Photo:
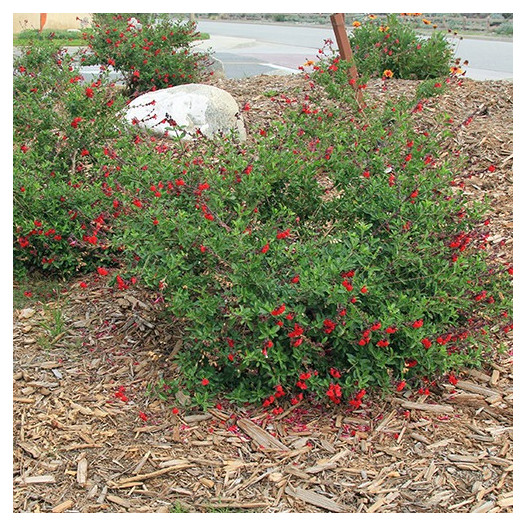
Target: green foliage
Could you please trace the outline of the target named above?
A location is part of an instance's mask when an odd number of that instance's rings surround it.
[[[373,18],[365,17],[358,27],[354,27],[349,38],[359,74],[364,78],[384,76],[384,71],[391,71],[394,78],[407,79],[432,79],[446,76],[449,72],[453,56],[451,45],[447,40],[444,33],[435,31],[428,37],[421,37],[405,18],[395,14],[391,14],[384,17]]]
[[[54,30],[45,29],[41,31],[37,29],[28,29],[14,35],[14,46],[23,45],[28,45],[32,42],[47,41],[52,41],[61,45],[68,46],[80,46],[84,44],[83,35],[80,31]],[[84,37],[91,33],[91,29],[84,29]]]
[[[499,25],[496,30],[495,30],[497,34],[502,35],[512,36],[513,34],[513,23],[511,22],[506,22],[504,23]]]
[[[208,55],[192,50],[191,45],[199,36],[195,29],[195,22],[172,19],[161,14],[154,16],[146,14],[138,14],[134,17],[129,17],[122,14],[104,14],[96,13],[94,17],[94,32],[86,36],[92,54],[87,63],[111,65],[122,73],[129,93],[141,92],[194,82],[198,82],[203,75]]]

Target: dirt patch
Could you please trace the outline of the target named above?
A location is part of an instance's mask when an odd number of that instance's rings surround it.
[[[501,337],[506,352],[494,355],[480,371],[463,370],[455,387],[446,381],[430,386],[429,394],[408,393],[386,399],[368,397],[361,410],[330,409],[306,401],[275,417],[256,407],[234,407],[225,402],[207,412],[184,411],[182,397],[163,399],[153,393],[161,378],[179,374],[171,359],[182,343],[172,321],[163,312],[161,300],[156,294],[136,288],[120,291],[108,286],[108,278],[86,277],[87,289],[75,282],[55,301],[14,311],[14,463],[14,512],[179,512],[183,511],[318,512],[511,512],[513,508],[513,387],[511,333]],[[472,160],[469,170],[456,178],[474,200],[487,196],[491,202],[491,256],[512,264],[512,83],[464,81],[425,106],[420,118],[429,126],[447,112],[452,120],[453,136],[445,154],[466,153]],[[299,100],[312,88],[301,76],[263,76],[241,80],[220,80],[215,84],[230,91],[242,106],[250,104],[244,118],[250,127],[264,127],[282,111],[287,98]],[[399,81],[388,85],[388,94],[414,92],[418,83]],[[382,98],[381,83],[370,84],[372,97]]]

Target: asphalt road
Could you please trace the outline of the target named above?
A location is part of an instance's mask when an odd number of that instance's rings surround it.
[[[223,63],[227,78],[240,78],[260,74],[273,74],[298,72],[298,66],[309,60],[315,60],[319,50],[323,45],[325,39],[335,40],[332,28],[286,26],[280,25],[222,22],[198,20],[198,30],[211,36],[210,40],[204,41],[199,45],[202,49],[211,48],[215,57]],[[513,79],[513,43],[509,41],[488,40],[463,38],[453,40],[455,56],[470,62],[466,70],[466,76],[478,80]]]

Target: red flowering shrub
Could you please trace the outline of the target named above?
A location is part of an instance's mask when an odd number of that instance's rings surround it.
[[[93,54],[88,60],[89,63],[111,65],[123,75],[129,93],[141,92],[200,81],[207,59],[207,55],[192,50],[191,45],[198,36],[194,22],[172,19],[160,13],[154,20],[148,13],[137,14],[137,18],[119,14],[94,14],[94,31],[85,35],[89,48]]]
[[[71,56],[51,43],[26,46],[15,62],[13,127],[15,270],[20,272],[22,267],[58,270],[68,272],[94,268],[102,261],[111,261],[108,236],[111,227],[112,213],[108,206],[110,195],[107,182],[107,177],[113,163],[106,145],[122,133],[115,112],[124,106],[124,99],[104,76],[89,84],[84,82]]]
[[[326,401],[358,407],[363,397],[356,394],[366,387],[416,386],[422,376],[448,372],[466,364],[476,365],[490,344],[488,325],[510,306],[511,284],[507,271],[487,260],[484,248],[488,234],[480,207],[469,205],[450,183],[459,167],[452,161],[439,161],[439,139],[415,128],[409,102],[349,114],[337,106],[316,108],[314,100],[258,136],[257,146],[240,147],[228,140],[210,143],[203,139],[198,150],[206,154],[182,153],[174,163],[173,152],[160,153],[139,190],[143,206],[127,218],[121,241],[136,271],[149,286],[158,288],[174,318],[184,321],[187,338],[176,359],[186,379],[175,387],[192,393],[196,402],[206,405],[219,392],[239,402],[261,402],[278,410],[282,399],[276,395],[276,385],[292,402],[312,393]],[[330,179],[329,195],[318,182],[320,174]]]
[[[44,85],[46,96],[35,98],[31,83],[43,82],[26,60],[16,65],[15,94],[34,111],[15,106],[14,177],[15,265],[68,271],[87,268],[109,275],[113,261],[121,263],[115,286],[127,288],[131,274],[156,290],[172,316],[185,328],[184,344],[176,357],[183,378],[173,379],[174,389],[190,392],[197,404],[206,405],[219,393],[239,402],[260,402],[281,414],[283,399],[295,404],[313,394],[325,402],[360,407],[367,388],[408,389],[418,385],[423,375],[449,374],[461,365],[476,365],[491,346],[493,329],[503,322],[503,331],[511,331],[511,266],[501,267],[486,258],[488,231],[481,206],[474,206],[450,183],[460,167],[456,158],[440,157],[442,134],[429,134],[414,124],[414,111],[424,102],[403,101],[358,110],[352,106],[354,88],[333,82],[338,70],[314,76],[313,85],[321,78],[338,101],[317,106],[315,92],[262,133],[256,130],[257,141],[239,145],[227,138],[200,139],[188,147],[118,128],[113,107],[123,102],[112,94],[113,106],[108,107],[109,84],[77,85],[75,69],[55,72],[56,58],[48,66],[54,86]],[[31,117],[42,125],[35,130]]]

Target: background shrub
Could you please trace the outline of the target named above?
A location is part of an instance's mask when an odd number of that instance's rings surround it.
[[[91,269],[111,260],[108,233],[113,213],[107,179],[111,161],[108,146],[122,131],[115,113],[124,107],[125,100],[117,89],[103,76],[89,84],[84,83],[77,66],[78,61],[50,41],[21,48],[21,54],[14,62],[13,161],[14,183],[14,244],[15,270],[18,274],[35,269],[65,273]]]
[[[139,93],[153,89],[165,88],[187,83],[198,82],[202,75],[207,62],[207,54],[193,51],[191,45],[198,37],[194,22],[173,19],[165,15],[136,14],[136,17],[130,17],[125,14],[94,14],[94,31],[87,36],[88,45],[93,54],[89,59],[89,63],[96,64],[111,65],[122,73],[129,93]]]
[[[446,40],[446,33],[435,31],[428,37],[419,36],[414,28],[409,25],[405,18],[396,14],[391,14],[384,17],[372,15],[366,17],[361,21],[355,21],[355,25],[349,38],[359,74],[365,78],[372,77],[382,77],[387,69],[392,72],[394,78],[407,79],[423,79],[444,77],[449,73],[449,69],[452,64],[453,54],[451,44]]]

